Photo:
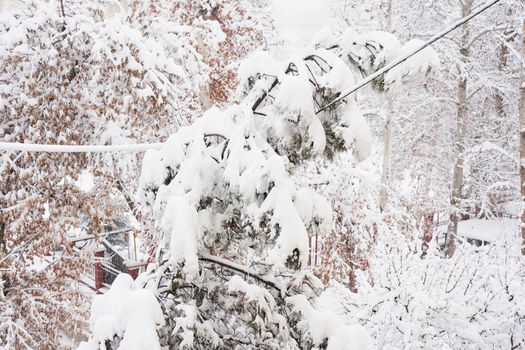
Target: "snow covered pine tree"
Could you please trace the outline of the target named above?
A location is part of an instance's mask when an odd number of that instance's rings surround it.
[[[160,151],[147,151],[144,160],[138,194],[142,204],[153,211],[161,235],[154,264],[134,282],[128,275],[120,275],[108,294],[95,297],[92,309],[92,336],[89,342],[81,344],[80,349],[193,349],[370,349],[371,342],[365,330],[358,326],[346,325],[337,315],[316,309],[316,300],[323,290],[323,284],[305,267],[308,254],[307,231],[314,230],[325,235],[333,229],[333,215],[329,204],[323,197],[308,189],[297,189],[289,176],[296,165],[314,157],[332,158],[337,152],[353,151],[359,159],[367,157],[370,150],[370,129],[352,96],[317,114],[315,109],[326,105],[354,84],[353,72],[340,57],[346,56],[345,47],[340,45],[340,55],[319,48],[286,62],[278,62],[262,51],[254,54],[239,68],[241,83],[239,93],[242,102],[223,111],[212,108],[190,126],[182,128],[168,139]]]

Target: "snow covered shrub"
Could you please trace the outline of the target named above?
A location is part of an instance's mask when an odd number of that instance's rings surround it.
[[[148,151],[144,159],[138,194],[141,203],[155,217],[155,229],[160,235],[154,264],[137,281],[157,296],[165,316],[166,325],[150,325],[157,330],[156,346],[195,349],[267,348],[272,349],[366,349],[371,345],[364,331],[341,322],[335,315],[317,310],[315,301],[324,286],[306,267],[308,252],[308,231],[323,235],[331,233],[334,227],[333,213],[328,202],[312,190],[296,186],[290,175],[307,160],[320,158],[331,160],[340,152],[351,152],[353,159],[365,160],[371,152],[370,129],[353,96],[320,110],[355,83],[351,69],[339,55],[322,48],[313,48],[287,61],[277,61],[264,52],[255,52],[239,69],[240,84],[237,93],[239,103],[223,110],[213,107],[191,125],[182,127],[167,140],[160,151]],[[120,323],[116,314],[109,325],[94,320],[93,336],[83,348],[95,349],[106,341],[128,343],[133,334],[101,331]]]
[[[279,62],[261,52],[255,54],[240,68],[241,86],[239,90],[242,102],[223,111],[213,107],[190,126],[183,127],[168,139],[161,151],[148,151],[145,156],[138,194],[143,205],[152,210],[161,238],[157,247],[156,264],[138,279],[157,295],[165,315],[166,326],[158,328],[158,345],[176,348],[205,349],[211,348],[328,349],[365,349],[369,347],[366,333],[314,308],[314,301],[323,288],[322,282],[306,269],[308,251],[307,230],[315,230],[321,234],[330,233],[333,227],[332,211],[327,201],[311,190],[296,187],[289,175],[297,165],[313,157],[325,156],[331,158],[340,151],[353,151],[356,157],[365,158],[369,152],[369,133],[367,124],[352,97],[317,115],[315,108],[325,104],[354,82],[351,70],[335,55],[322,49],[286,62]],[[95,350],[104,339],[113,339],[114,334],[123,342],[127,342],[128,332],[107,334],[101,339],[96,321],[93,326],[94,334],[88,345]]]
[[[351,322],[358,322],[371,332],[376,348],[387,349],[521,349],[525,344],[525,261],[514,243],[514,239],[496,244],[477,248],[467,244],[458,247],[458,252],[451,258],[443,258],[432,244],[426,257],[421,260],[417,244],[407,243],[401,236],[378,245],[368,275],[362,274],[358,280],[358,294],[349,293],[343,286],[335,286],[328,291],[324,306],[338,296],[341,303],[330,306],[343,311]]]

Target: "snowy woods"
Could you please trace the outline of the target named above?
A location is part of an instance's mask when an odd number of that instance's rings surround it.
[[[525,349],[525,131],[525,4],[515,0],[485,1],[317,0],[244,0],[152,1],[122,0],[0,0],[0,349],[140,350],[145,349]]]

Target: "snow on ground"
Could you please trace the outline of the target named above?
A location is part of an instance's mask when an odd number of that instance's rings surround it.
[[[523,206],[523,202],[519,201],[513,201],[511,202],[507,202],[503,203],[499,206],[500,212],[504,213],[507,215],[515,216],[516,217],[520,217],[524,208]]]
[[[499,218],[485,219],[471,219],[458,222],[458,235],[466,239],[473,239],[488,242],[495,242],[502,243],[509,240],[513,240],[517,238],[520,222],[518,218],[511,218],[497,217]],[[438,242],[444,242],[444,236],[448,229],[448,222],[445,222],[438,227],[436,233]]]
[[[519,223],[519,219],[511,218],[495,218],[493,219],[472,219],[459,222],[458,229],[459,235],[463,237],[490,242],[496,241],[501,242],[510,237],[515,236],[518,231]]]

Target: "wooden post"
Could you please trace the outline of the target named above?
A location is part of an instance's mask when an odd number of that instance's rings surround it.
[[[134,279],[136,279],[140,273],[141,272],[141,268],[146,266],[148,262],[144,261],[136,261],[130,260],[125,262],[126,270],[127,273]]]
[[[138,277],[139,273],[139,267],[127,267],[127,272],[134,280]]]
[[[318,264],[318,236],[316,233],[315,238],[315,247],[314,266],[317,266]]]
[[[100,290],[103,286],[104,276],[104,271],[102,266],[102,262],[100,260],[104,258],[105,254],[105,249],[102,247],[96,250],[94,254],[94,255],[97,260],[95,264],[95,289],[97,293],[100,293]]]
[[[311,258],[312,254],[312,250],[311,237],[309,234],[308,239],[308,266],[312,266],[312,260]]]

